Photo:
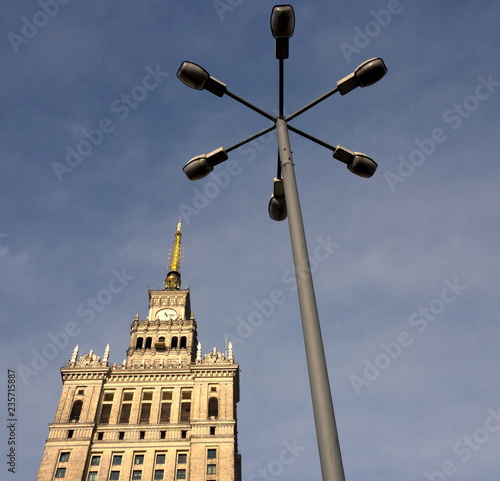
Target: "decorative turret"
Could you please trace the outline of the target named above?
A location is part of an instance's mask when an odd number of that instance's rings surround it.
[[[172,249],[170,255],[169,270],[166,278],[164,284],[164,290],[179,290],[181,285],[180,272],[180,265],[182,258],[182,251],[181,240],[182,236],[181,225],[181,219],[179,219]]]

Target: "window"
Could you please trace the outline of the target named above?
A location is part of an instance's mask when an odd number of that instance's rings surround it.
[[[111,471],[110,474],[110,480],[119,480],[120,475],[120,471]]]
[[[182,430],[181,433],[181,437],[182,439],[186,439],[187,437],[187,432],[186,430]]]
[[[125,432],[122,431],[118,433],[119,435],[119,440],[123,440],[125,436]]]
[[[160,431],[160,439],[166,439],[166,431]]]
[[[122,405],[119,423],[125,424],[129,423],[132,403],[124,403]]]
[[[123,393],[123,401],[132,401],[133,399],[133,395],[134,393],[130,391]]]
[[[182,336],[180,340],[180,348],[186,348],[187,342],[187,340],[185,336]]]
[[[173,338],[172,336],[171,343],[171,348],[177,348],[178,344],[178,337],[174,336]]]
[[[208,464],[207,467],[207,474],[216,474],[216,465],[214,464]]]
[[[172,403],[168,402],[161,403],[160,422],[165,423],[170,421],[171,409],[171,404]]]
[[[215,426],[211,426],[210,429],[210,435],[215,435],[216,433],[216,428]]]
[[[143,343],[143,339],[142,337],[138,337],[136,343],[136,349],[142,349]]]
[[[165,458],[166,458],[165,454],[157,454],[156,459],[156,464],[164,464],[165,462]]]
[[[208,408],[208,418],[212,417],[217,418],[218,416],[218,399],[214,397],[213,397],[209,399]]]
[[[172,400],[172,391],[162,391],[162,400]]]
[[[140,431],[140,439],[145,439],[145,433],[147,432],[143,431]]]
[[[142,471],[140,470],[134,470],[132,473],[132,480],[141,480],[142,478]]]
[[[216,457],[217,450],[215,449],[208,449],[207,454],[207,458],[210,459],[216,459],[217,455]]]
[[[190,409],[191,403],[189,402],[182,402],[181,405],[181,417],[180,422],[189,422],[190,420]]]
[[[68,430],[67,433],[67,438],[69,439],[73,438],[74,432],[74,430]]]
[[[125,391],[123,394],[123,403],[122,403],[120,416],[119,423],[126,424],[130,422],[130,416],[132,404],[133,403],[129,402],[133,400],[133,395],[134,393],[130,391]]]
[[[60,454],[59,462],[67,462],[69,461],[70,453],[68,452],[64,452]]]
[[[163,480],[164,478],[164,470],[160,469],[158,469],[154,471],[154,480]]]
[[[66,468],[57,468],[55,476],[55,478],[64,478],[66,473]]]
[[[84,395],[84,390],[82,389],[78,389],[77,394],[78,395]]]
[[[217,387],[215,386],[211,386],[211,387],[210,391],[213,392],[217,392]]]
[[[104,394],[104,399],[102,399],[106,402],[110,402],[113,401],[114,396],[114,392],[107,392],[105,393]]]
[[[142,454],[136,454],[134,460],[134,465],[144,464],[144,455]]]
[[[112,465],[121,465],[122,463],[122,459],[123,459],[122,455],[114,455],[112,459]]]
[[[101,456],[99,455],[93,455],[91,459],[91,466],[98,466],[100,464]]]
[[[103,440],[103,437],[104,433],[102,432],[98,432],[97,435],[97,440]]]
[[[99,422],[105,424],[109,423],[110,416],[112,404],[103,404],[102,407]]]
[[[151,403],[143,403],[141,407],[140,418],[140,423],[147,423],[150,421]]]
[[[186,479],[186,469],[179,469],[177,470],[176,479]]]
[[[99,419],[99,423],[103,423],[105,424],[109,423],[110,415],[112,406],[112,402],[114,397],[114,393],[113,391],[109,391],[104,393],[103,400],[100,417]]]
[[[83,402],[80,400],[78,400],[73,403],[69,421],[71,422],[75,422],[79,421],[80,416],[82,409]]]
[[[147,349],[151,349],[152,343],[152,339],[153,338],[149,337],[147,339],[146,337],[146,341],[145,348]]]
[[[178,461],[177,459],[178,464],[185,464],[187,461],[187,453],[179,453],[178,456]]]
[[[92,471],[88,473],[88,476],[87,481],[97,481],[97,471]]]
[[[143,392],[143,400],[152,400],[153,396],[153,391],[147,391]]]
[[[182,391],[182,399],[191,399],[191,391]]]

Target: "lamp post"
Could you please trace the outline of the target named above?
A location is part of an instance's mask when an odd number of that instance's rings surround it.
[[[230,92],[225,84],[211,76],[205,69],[191,62],[183,62],[177,73],[178,78],[187,85],[198,90],[207,90],[220,97],[227,95],[272,121],[273,125],[225,149],[221,147],[207,154],[192,158],[182,169],[190,180],[197,180],[209,174],[216,165],[228,159],[229,152],[275,129],[278,141],[278,171],[268,209],[271,219],[278,221],[288,218],[307,362],[319,454],[323,481],[345,481],[344,473],[325,356],[301,211],[289,138],[289,130],[331,150],[334,158],[346,164],[349,170],[359,176],[369,178],[376,172],[377,164],[366,155],[338,146],[334,147],[292,126],[288,122],[337,92],[344,95],[356,88],[372,85],[384,76],[387,69],[382,59],[375,58],[362,63],[354,72],[340,80],[333,89],[288,117],[284,117],[284,61],[289,55],[289,40],[293,35],[295,24],[294,12],[291,5],[276,5],[271,14],[271,32],[276,41],[276,57],[279,61],[279,114],[275,117]]]

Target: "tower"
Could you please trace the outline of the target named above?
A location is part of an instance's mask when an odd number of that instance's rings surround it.
[[[49,426],[49,432],[36,481],[63,479],[71,481],[144,480],[241,481],[241,464],[238,452],[236,404],[239,400],[239,365],[235,362],[231,342],[224,354],[215,349],[203,356],[197,337],[197,324],[190,305],[190,290],[181,288],[180,265],[182,255],[181,238],[181,224],[179,220],[163,290],[148,290],[149,299],[148,314],[144,320],[137,314],[131,325],[127,358],[121,365],[109,364],[109,343],[101,359],[92,351],[79,357],[79,346],[75,348],[68,364],[61,368],[63,386],[54,421]]]

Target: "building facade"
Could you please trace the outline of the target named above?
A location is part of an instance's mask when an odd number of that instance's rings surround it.
[[[49,426],[49,433],[36,481],[64,479],[72,481],[143,480],[241,481],[241,459],[238,451],[236,406],[239,399],[239,365],[235,362],[231,342],[223,354],[215,348],[204,356],[197,338],[197,323],[191,310],[189,289],[182,289],[180,284],[181,226],[179,222],[171,255],[169,270],[162,290],[149,290],[149,308],[147,317],[141,320],[138,313],[131,325],[129,346],[126,360],[120,365],[109,363],[109,344],[101,358],[92,351],[79,357],[77,345],[68,364],[61,369],[63,386],[54,421]]]

